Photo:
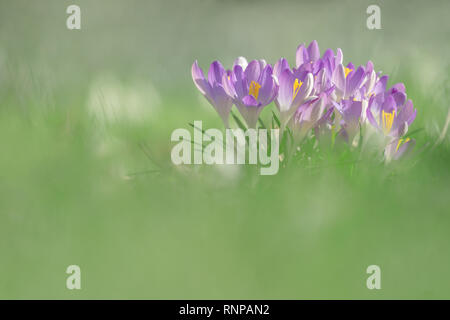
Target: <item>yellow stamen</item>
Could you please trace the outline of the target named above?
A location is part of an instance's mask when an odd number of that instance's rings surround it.
[[[249,88],[249,95],[251,95],[256,99],[258,99],[259,91],[259,90],[261,87],[261,85],[255,81],[251,81]]]
[[[292,100],[294,100],[299,90],[303,84],[304,83],[298,80],[299,79],[295,79],[295,81],[293,85],[293,96]]]
[[[350,72],[354,70],[346,67],[345,67],[344,71],[345,73],[345,77],[347,77]]]
[[[403,144],[408,142],[409,140],[410,142],[410,138],[409,137],[405,139],[399,139],[396,149],[396,151],[398,151],[400,146]]]
[[[394,121],[395,115],[395,110],[394,110],[390,113],[388,113],[383,110],[382,111],[382,126],[383,132],[384,132],[386,136],[390,131],[392,127]]]

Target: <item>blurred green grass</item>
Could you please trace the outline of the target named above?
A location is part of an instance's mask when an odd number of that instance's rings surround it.
[[[189,75],[191,62],[198,57],[203,67],[216,58],[230,64],[234,56],[265,57],[271,62],[283,55],[293,61],[296,44],[318,38],[321,48],[342,46],[345,59],[362,63],[371,58],[377,67],[392,76],[390,83],[403,82],[419,113],[412,129],[425,128],[415,135],[418,149],[437,140],[449,107],[448,55],[449,20],[440,19],[448,8],[448,2],[436,1],[433,6],[417,1],[382,2],[383,31],[368,32],[365,28],[365,1],[324,1],[317,3],[283,1],[281,6],[261,1],[238,2],[206,1],[168,3],[153,1],[81,1],[83,27],[79,33],[65,30],[65,9],[69,1],[44,1],[36,2],[17,1],[0,3],[0,169],[0,299],[50,298],[69,299],[88,298],[231,299],[365,298],[438,299],[449,298],[449,182],[450,141],[447,135],[442,144],[412,161],[385,168],[368,161],[354,166],[332,157],[319,165],[290,167],[271,177],[260,177],[254,167],[236,171],[205,167],[178,170],[170,165],[170,134],[175,128],[186,127],[194,120],[203,120],[206,127],[221,127],[219,119],[197,94]],[[70,291],[65,288],[66,268],[75,263],[82,269],[82,291]],[[375,263],[382,269],[382,291],[371,291],[366,288],[366,268]],[[105,108],[112,116],[105,121]]]

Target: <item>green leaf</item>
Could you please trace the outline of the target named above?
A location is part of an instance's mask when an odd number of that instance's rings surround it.
[[[215,137],[213,137],[210,135],[206,133],[206,131],[197,127],[193,124],[192,123],[188,123],[190,126],[197,130],[203,132],[201,133],[208,137],[212,140],[215,140]],[[222,145],[223,147],[224,143],[223,140],[219,139],[219,141]],[[204,145],[203,146],[204,148]]]
[[[261,118],[258,118],[258,120],[260,124],[263,129],[267,129],[264,123]]]
[[[278,126],[279,128],[280,126],[280,121],[279,119],[273,110],[272,109],[273,118],[277,124]]]
[[[248,129],[246,127],[242,122],[234,113],[235,112],[231,112],[232,116],[234,119],[239,128],[240,128],[245,131]]]

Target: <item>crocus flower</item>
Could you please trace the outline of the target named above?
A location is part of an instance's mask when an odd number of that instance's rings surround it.
[[[304,79],[308,73],[312,73],[314,82],[311,95],[316,97],[321,93],[331,88],[332,86],[331,77],[337,65],[341,64],[343,59],[342,52],[339,48],[335,56],[333,50],[329,49],[326,50],[322,58],[320,56],[320,50],[317,41],[312,41],[307,49],[303,43],[297,48],[296,55],[296,68],[291,69],[298,79]],[[286,60],[281,58],[274,67],[274,73],[278,78],[284,69],[289,68],[289,66]]]
[[[221,118],[226,128],[230,127],[229,126],[228,118],[233,104],[232,100],[227,94],[224,89],[223,82],[223,76],[227,74],[220,62],[214,61],[211,65],[208,72],[208,79],[205,79],[202,69],[198,66],[198,62],[194,61],[191,71],[193,80],[198,89],[205,97],[215,109]]]
[[[319,47],[317,41],[313,40],[310,44],[307,49],[304,44],[302,44],[297,48],[296,55],[296,67],[298,68],[303,65],[307,65],[311,66],[310,72],[317,71],[313,73],[315,73],[319,70],[316,69],[319,67],[320,52]]]
[[[314,82],[312,73],[308,73],[299,79],[288,67],[281,72],[278,80],[279,82],[279,89],[277,99],[276,97],[275,103],[280,113],[280,118],[281,126],[283,129],[296,111],[298,107],[307,102],[313,89]]]
[[[366,112],[368,121],[380,132],[389,137],[399,138],[406,134],[408,128],[414,120],[417,112],[414,108],[411,100],[406,101],[406,95],[401,91],[405,88],[400,84],[395,86],[387,92],[379,94],[371,98]]]
[[[272,75],[272,67],[263,60],[252,60],[245,69],[239,64],[235,65],[231,74],[223,76],[224,87],[227,93],[232,99],[247,124],[249,128],[255,128],[258,120],[259,115],[263,108],[272,102],[275,98],[278,92],[278,86]]]

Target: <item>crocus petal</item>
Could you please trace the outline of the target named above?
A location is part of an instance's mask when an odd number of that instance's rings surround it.
[[[260,113],[263,108],[261,108],[259,103],[258,102],[253,96],[249,95],[247,95],[242,99],[242,103],[237,104],[237,107],[242,116],[247,124],[248,128],[255,128],[257,123],[258,119]]]
[[[244,96],[248,94],[248,86],[247,82],[245,78],[245,74],[241,66],[240,65],[236,65],[233,70],[233,74],[232,79],[233,77],[234,90],[236,94],[236,97],[242,98]]]
[[[393,95],[388,95],[381,107],[381,109],[385,111],[386,112],[390,113],[396,108],[396,104],[395,99],[391,96]]]
[[[293,94],[293,88],[294,78],[291,71],[289,69],[285,69],[281,74],[279,81],[279,93],[277,99],[279,105],[280,111],[280,112],[284,112],[288,110],[291,106]]]
[[[317,61],[320,57],[320,52],[318,44],[316,40],[313,40],[308,47],[308,52],[310,61]]]
[[[294,100],[293,105],[298,106],[304,103],[305,99],[307,99],[311,94],[313,89],[314,83],[314,81],[312,73],[308,73]]]
[[[218,113],[224,123],[225,127],[229,127],[228,122],[229,115],[233,104],[231,99],[224,89],[220,84],[219,86],[215,86],[212,90],[213,90],[213,98],[214,103],[212,104],[215,109]]]
[[[270,65],[266,65],[266,66],[261,73],[261,75],[259,81],[261,87],[259,90],[258,101],[260,101],[262,105],[266,105],[271,102],[273,85],[274,86],[275,85],[274,80],[272,76],[272,68]]]
[[[394,85],[393,85],[391,89],[390,88],[389,93],[391,93],[400,92],[405,93],[405,85],[402,83],[398,83]]]
[[[233,64],[233,70],[236,65],[242,66],[240,67],[244,70],[247,68],[248,64],[248,63],[246,58],[241,56],[241,57],[236,58]]]
[[[384,154],[386,162],[390,162],[392,160],[398,160],[408,155],[413,149],[415,145],[415,141],[414,139],[406,138],[407,139],[401,138],[396,138],[392,140],[386,145]]]
[[[321,118],[325,109],[325,100],[323,96],[321,96],[313,103],[312,104],[312,111],[311,109],[310,119],[313,123],[313,125],[315,125],[317,121]]]
[[[322,69],[321,69],[313,80],[314,82],[314,87],[318,93],[326,90],[328,86],[328,79],[327,72],[325,68],[324,68]]]
[[[366,65],[366,72],[369,74],[373,72],[374,71],[374,67],[372,61],[369,60]]]
[[[414,139],[410,139],[410,140],[400,145],[394,156],[394,159],[397,160],[405,156],[411,152],[415,145],[415,141]]]
[[[248,107],[251,106],[259,106],[259,102],[251,95],[247,95],[242,99],[242,103],[246,106]]]
[[[343,110],[344,120],[347,121],[353,122],[358,121],[361,115],[362,109],[362,105],[361,101],[348,101],[350,102],[346,104],[344,109]]]
[[[365,93],[366,95],[370,95],[372,94],[377,80],[377,76],[375,71],[373,70],[371,70],[370,72],[366,70],[367,80],[367,81],[365,85],[366,90]],[[371,68],[373,69],[373,67]]]
[[[305,47],[304,44],[300,44],[302,45],[299,45],[296,51],[296,66],[297,68],[301,66],[305,61],[305,56],[307,57],[308,55]]]
[[[312,128],[318,124],[319,119],[321,119],[323,112],[325,108],[325,100],[321,97],[304,105],[297,111],[293,119],[293,123],[294,135],[296,140],[302,140]]]
[[[234,99],[236,98],[237,94],[235,90],[235,88],[231,79],[231,76],[228,76],[226,73],[224,76],[223,74],[222,84],[223,82],[223,87],[227,95]]]
[[[267,65],[267,64],[266,60],[262,59],[261,59],[259,60],[258,60],[260,64],[260,70],[263,70]]]
[[[341,92],[342,96],[345,92],[346,84],[345,73],[344,68],[342,64],[339,64],[335,70],[333,76],[332,80],[337,89]]]
[[[367,106],[366,112],[366,116],[370,124],[375,127],[375,128],[380,129],[378,122],[376,121],[374,116],[372,112],[374,107],[375,102],[375,98],[373,96],[369,101],[368,108]]]
[[[206,80],[204,76],[203,71],[198,65],[198,61],[195,61],[192,66],[191,71],[192,76],[194,83],[200,92],[204,95],[209,95],[211,94],[210,90],[210,86],[208,82]]]
[[[392,94],[392,98],[393,97],[395,101],[397,106],[400,106],[404,104],[406,100],[406,94],[402,92],[396,92]]]
[[[325,125],[327,122],[331,121],[331,117],[334,111],[334,107],[328,107],[328,109],[323,115],[317,122],[316,125],[319,126]]]
[[[253,81],[258,81],[261,71],[261,65],[259,61],[257,60],[252,60],[248,65],[244,72],[247,80],[247,83],[250,84],[252,80]]]
[[[329,49],[327,49],[324,54],[323,57],[323,62],[324,72],[326,69],[328,76],[331,76],[333,72],[336,65],[335,63],[335,59],[333,50]]]
[[[417,110],[414,109],[413,104],[411,100],[408,100],[403,107],[399,112],[399,113],[396,120],[400,122],[407,122],[408,125],[410,125],[414,120],[416,116]]]
[[[280,58],[275,64],[274,66],[273,73],[277,80],[278,82],[282,72],[286,69],[290,69],[289,65],[286,59],[284,58]]]
[[[404,122],[400,124],[396,130],[395,134],[397,137],[401,137],[407,134],[409,126],[407,122]]]
[[[225,75],[225,70],[221,63],[218,61],[214,61],[210,66],[208,73],[208,80],[210,85],[213,86],[217,83],[221,83],[224,73]]]
[[[342,110],[343,122],[342,128],[340,133],[345,139],[348,143],[352,143],[354,138],[357,133],[359,129],[360,119],[362,111],[362,101],[354,101],[348,100],[343,103],[344,105]]]
[[[343,54],[341,49],[339,48],[337,48],[336,55],[336,65],[344,63],[343,62]]]
[[[365,78],[365,72],[363,67],[359,67],[356,72],[351,72],[348,76],[348,78],[350,78],[347,82],[346,90],[345,94],[346,96],[350,96],[354,94],[354,91],[360,88]]]
[[[373,90],[373,94],[376,95],[380,94],[381,93],[386,91],[387,81],[388,81],[388,77],[386,74],[384,77],[383,75],[375,85],[374,89]]]

